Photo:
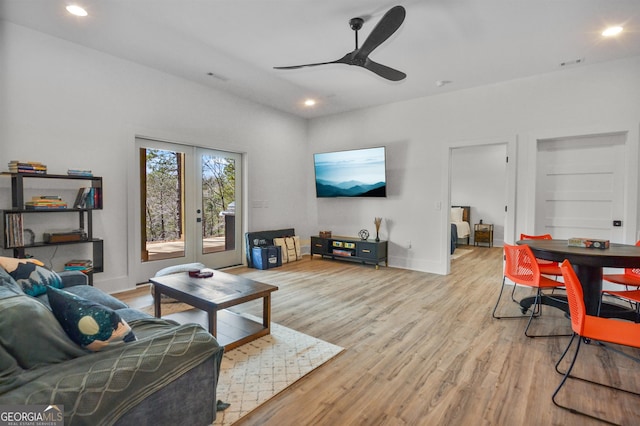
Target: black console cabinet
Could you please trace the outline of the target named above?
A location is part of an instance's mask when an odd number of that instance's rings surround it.
[[[385,266],[388,266],[388,241],[382,241],[364,240],[355,238],[343,237],[322,238],[315,236],[311,236],[311,255],[320,255],[323,257],[330,257],[334,259],[354,261],[365,263],[371,263],[376,265],[378,270],[380,262],[385,262]]]

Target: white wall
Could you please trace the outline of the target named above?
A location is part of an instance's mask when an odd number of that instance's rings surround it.
[[[505,231],[505,205],[507,205],[506,172],[506,143],[504,144],[480,145],[451,149],[451,180],[450,185],[451,205],[467,205],[471,207],[471,233],[470,244],[474,244],[473,235],[473,225],[482,220],[486,224],[494,224],[494,245],[502,247]]]
[[[136,168],[132,163],[136,135],[244,153],[247,158],[246,182],[250,190],[246,197],[248,230],[285,227],[307,228],[306,209],[291,206],[305,206],[305,180],[300,178],[309,172],[302,159],[306,157],[306,121],[302,119],[126,61],[18,26],[0,20],[0,91],[1,95],[0,118],[0,167],[6,171],[6,162],[15,159],[41,161],[47,165],[50,173],[65,174],[68,167],[88,168],[104,179],[104,209],[94,215],[94,235],[105,239],[105,272],[95,276],[95,285],[111,292],[131,287],[134,283],[128,278],[127,225],[130,216],[127,205],[127,191],[137,178],[127,175]],[[32,254],[52,263],[58,270],[72,255],[59,246],[57,253],[54,248],[32,249]],[[1,208],[10,207],[8,191],[2,190]],[[8,189],[9,179],[0,179],[0,185]],[[257,199],[263,203],[251,203]]]
[[[247,219],[249,231],[293,226],[303,238],[328,228],[338,235],[355,235],[364,227],[374,234],[373,218],[384,217],[380,237],[390,241],[390,265],[438,273],[448,272],[448,242],[446,236],[449,197],[448,148],[473,140],[517,141],[517,194],[515,205],[516,232],[531,226],[535,186],[530,182],[535,163],[530,154],[536,138],[596,133],[599,129],[629,131],[633,155],[628,160],[637,168],[638,123],[640,119],[640,57],[604,64],[586,65],[545,75],[372,108],[306,121],[229,95],[15,25],[0,20],[0,164],[13,159],[42,160],[53,173],[64,173],[68,167],[87,167],[105,178],[105,209],[96,215],[96,235],[105,236],[105,273],[96,275],[96,285],[111,292],[134,285],[127,275],[127,223],[130,213],[127,204],[127,188],[136,179],[128,175],[136,135],[247,153]],[[387,145],[388,191],[387,199],[316,199],[313,180],[312,154],[316,152]],[[629,209],[637,211],[636,192]],[[53,261],[66,260],[59,251]],[[637,178],[629,184],[637,191]],[[0,200],[3,206],[9,205],[7,198]]]
[[[309,152],[387,145],[388,179],[388,198],[383,200],[316,200],[312,190],[312,175],[307,178],[310,223],[318,222],[317,230],[328,229],[339,235],[356,235],[358,229],[368,226],[371,230],[374,215],[384,217],[388,225],[383,224],[382,237],[390,240],[390,265],[441,273],[448,272],[446,227],[449,212],[441,208],[448,205],[448,167],[445,152],[462,141],[486,140],[503,141],[517,140],[517,168],[515,210],[515,235],[531,227],[535,186],[531,178],[531,166],[536,167],[529,148],[539,135],[593,134],[603,129],[630,132],[634,156],[626,160],[637,166],[638,125],[640,118],[640,56],[610,63],[586,65],[539,76],[398,103],[312,120],[309,132]],[[629,184],[636,195],[627,198],[631,203],[628,211],[637,211],[637,179]],[[629,227],[637,228],[635,221]]]

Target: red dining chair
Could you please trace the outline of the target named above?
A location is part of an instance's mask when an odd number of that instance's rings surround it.
[[[526,337],[546,337],[569,336],[571,334],[528,335],[528,331],[534,317],[541,315],[541,301],[543,294],[542,289],[553,289],[562,286],[563,284],[543,276],[532,252],[528,245],[513,246],[508,244],[504,244],[505,264],[502,285],[496,304],[493,310],[492,316],[497,319],[510,318],[524,318],[521,316],[497,316],[496,312],[501,299],[505,284],[507,278],[517,284],[530,287],[536,289],[536,294],[528,323],[525,330]],[[522,313],[525,314],[527,309],[523,308]]]
[[[640,349],[640,324],[588,315],[587,316],[582,287],[569,261],[565,260],[561,265],[565,285],[567,292],[573,334],[569,343],[555,366],[557,372],[564,375],[562,380],[552,395],[552,401],[557,406],[575,413],[609,423],[616,424],[608,420],[600,418],[588,413],[560,404],[557,400],[557,396],[568,378],[577,379],[586,382],[631,394],[640,396],[640,393],[620,388],[610,385],[571,375],[572,370],[575,364],[582,342],[595,341],[631,347]],[[559,370],[559,366],[575,341],[577,341],[575,352],[566,373]],[[592,369],[601,363],[594,360],[589,364]],[[600,343],[601,348],[607,349],[607,345]],[[632,358],[639,363],[640,359]]]
[[[562,276],[559,263],[557,262],[541,259],[535,258],[540,268],[540,272],[544,275],[549,275],[557,277]],[[529,235],[521,233],[520,236],[520,240],[551,240],[552,238],[551,234],[533,235]]]
[[[604,289],[606,290],[602,290],[598,308],[598,315],[600,315],[600,310],[602,303],[602,296],[606,295],[610,295],[624,301],[627,301],[636,312],[636,322],[640,322],[640,289],[630,290],[619,290],[621,291],[608,290]]]
[[[625,268],[622,274],[603,274],[603,280],[609,283],[617,284],[625,286],[625,290],[603,290],[603,294],[607,294],[630,302],[631,307],[637,310],[640,316],[640,267],[636,268]],[[640,247],[640,241],[637,241],[635,245]]]

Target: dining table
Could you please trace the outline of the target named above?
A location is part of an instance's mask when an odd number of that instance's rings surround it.
[[[568,240],[558,239],[548,240],[520,240],[515,244],[522,245],[527,244],[536,258],[562,263],[566,258],[570,262],[582,286],[586,310],[588,315],[625,319],[637,321],[637,314],[633,309],[617,304],[603,302],[599,312],[599,307],[603,283],[603,268],[607,267],[618,268],[636,267],[640,265],[640,246],[614,243],[610,243],[608,248],[597,248],[569,246]],[[565,297],[554,294],[544,296],[541,303],[554,306],[569,312]],[[521,299],[520,305],[524,309],[528,309],[534,302],[534,297]]]

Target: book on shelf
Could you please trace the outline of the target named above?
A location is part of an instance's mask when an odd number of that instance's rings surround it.
[[[37,196],[33,196],[32,198],[32,201],[44,200],[62,200],[62,197],[58,195],[41,195]]]
[[[102,207],[102,193],[101,188],[97,187],[83,187],[79,188],[73,206],[74,208],[83,209],[94,209]]]
[[[47,170],[47,166],[40,162],[26,161],[13,160],[8,163],[9,172],[14,173],[25,173],[46,174]]]
[[[93,271],[93,265],[92,260],[84,259],[75,259],[69,261],[65,263],[64,270],[70,271],[73,270],[77,270],[86,273]]]
[[[63,209],[67,209],[67,203],[59,196],[34,196],[31,201],[25,202],[25,209],[32,210],[42,210]]]
[[[93,175],[91,170],[81,169],[68,169],[66,173],[70,176],[93,177]]]
[[[9,213],[5,215],[5,242],[7,248],[20,247],[24,245],[23,218],[22,214],[18,213]]]

